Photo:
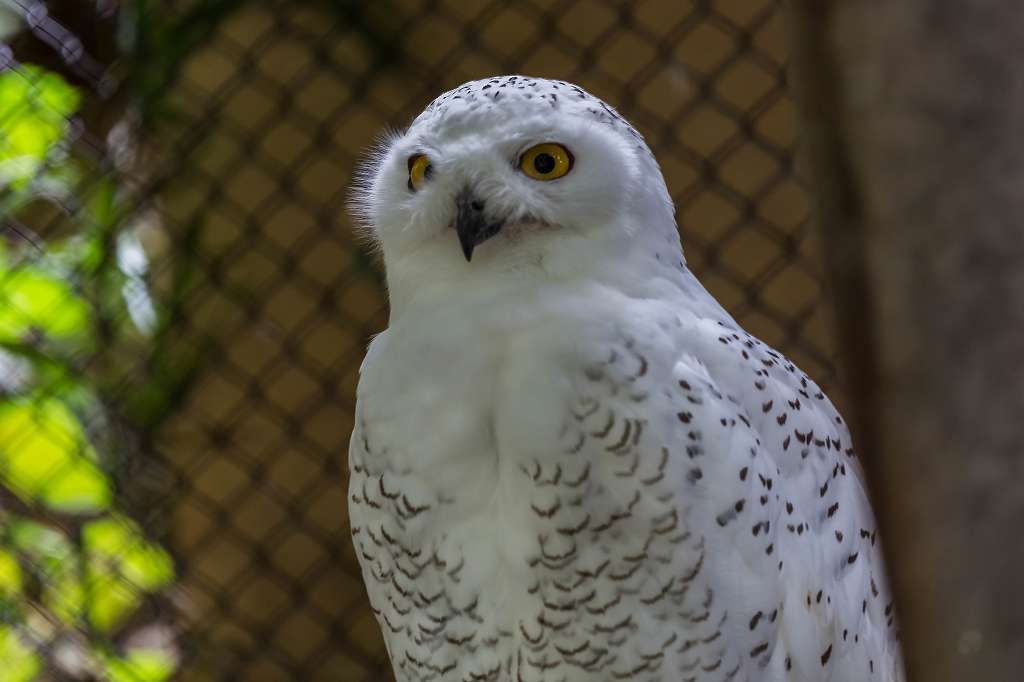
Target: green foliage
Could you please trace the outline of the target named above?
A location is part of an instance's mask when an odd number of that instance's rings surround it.
[[[4,253],[0,250],[0,341],[16,342],[27,330],[40,331],[53,339],[80,339],[88,328],[89,312],[87,305],[72,289],[69,284],[36,268],[22,264],[14,267],[5,262]]]
[[[103,659],[104,667],[110,682],[163,682],[170,679],[175,670],[176,664],[173,658],[163,651],[155,649],[135,649],[129,651],[125,657],[107,657]]]
[[[148,598],[170,585],[176,577],[173,561],[164,549],[149,539],[139,525],[117,510],[116,487],[109,470],[118,457],[104,427],[109,423],[103,386],[124,379],[83,372],[81,359],[94,357],[101,346],[97,330],[106,327],[106,340],[128,336],[144,339],[154,331],[152,301],[137,268],[144,253],[137,249],[132,272],[121,268],[115,252],[122,241],[125,210],[115,177],[91,183],[87,192],[74,185],[92,169],[66,146],[68,121],[80,105],[80,94],[56,74],[29,65],[0,74],[0,220],[5,221],[34,202],[73,196],[80,206],[73,216],[77,234],[44,244],[39,252],[0,245],[0,485],[17,504],[0,508],[0,682],[36,680],[49,653],[45,648],[63,629],[78,632],[70,641],[84,641],[82,653],[98,678],[116,682],[158,682],[172,678],[177,664],[171,652],[155,649],[119,650],[111,643]],[[17,381],[5,377],[6,366],[19,367]]]
[[[29,502],[40,502],[53,509],[64,512],[94,512],[107,509],[111,502],[111,489],[106,477],[96,464],[97,456],[74,415],[55,397],[28,397],[0,402],[0,480],[17,495]]]
[[[0,600],[9,598],[20,594],[23,584],[23,574],[19,564],[15,556],[7,551],[0,551]]]
[[[9,522],[9,544],[22,557],[42,589],[39,604],[67,626],[74,627],[79,621],[83,613],[85,589],[79,577],[79,561],[74,544],[63,532],[46,524],[23,518],[16,518]]]
[[[19,604],[24,586],[24,574],[15,554],[6,550],[0,550],[0,622],[5,622],[18,613]]]
[[[3,682],[30,682],[36,679],[42,667],[42,662],[39,656],[29,647],[22,642],[13,628],[0,626],[0,668]]]
[[[139,605],[145,593],[154,591],[169,584],[174,579],[174,567],[170,557],[161,547],[146,541],[140,529],[130,520],[117,514],[87,523],[83,529],[82,537],[85,553],[88,558],[89,589],[91,596],[88,616],[91,623],[104,632],[112,631],[124,617],[132,613]]]
[[[31,65],[16,71],[12,70],[0,75],[0,184],[24,185],[35,177],[43,165],[65,137],[68,119],[78,108],[81,99],[78,93],[57,75]]]

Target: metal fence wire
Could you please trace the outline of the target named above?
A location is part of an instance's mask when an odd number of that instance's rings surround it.
[[[574,81],[618,108],[646,137],[667,176],[689,265],[745,327],[785,352],[836,394],[829,327],[803,186],[797,176],[795,120],[786,73],[786,35],[780,3],[770,0],[555,0],[324,2],[292,0],[66,1],[0,0],[0,587],[0,680],[388,680],[386,653],[366,599],[346,522],[346,459],[358,369],[368,337],[388,323],[379,265],[365,253],[351,232],[344,202],[354,162],[385,126],[403,127],[436,95],[467,80],[503,73],[522,73]]]

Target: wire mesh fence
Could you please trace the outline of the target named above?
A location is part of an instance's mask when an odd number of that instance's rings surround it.
[[[606,1],[543,0],[480,2],[398,0],[380,3],[216,0],[168,2],[4,0],[0,12],[0,547],[0,679],[386,680],[390,674],[347,531],[345,462],[358,368],[367,339],[388,323],[380,266],[361,249],[345,216],[346,190],[356,158],[385,126],[404,126],[433,96],[466,80],[501,73],[524,73],[573,81],[617,107],[645,135],[661,164],[674,199],[688,264],[743,325],[786,353],[835,394],[832,349],[803,188],[797,178],[795,120],[787,87],[784,18],[778,3],[770,0]]]

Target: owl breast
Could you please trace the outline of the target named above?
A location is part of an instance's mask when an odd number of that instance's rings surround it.
[[[680,423],[661,384],[672,372],[672,355],[656,325],[643,341],[623,332],[622,324],[591,312],[585,344],[556,324],[445,326],[432,338],[379,338],[369,355],[363,379],[389,387],[387,404],[362,397],[351,452],[350,504],[353,535],[371,599],[400,680],[629,680],[737,679],[741,660],[728,651],[723,629],[726,611],[706,578],[705,537],[688,526],[689,505],[677,493],[688,471],[670,443]],[[466,338],[477,345],[472,354],[462,352]]]

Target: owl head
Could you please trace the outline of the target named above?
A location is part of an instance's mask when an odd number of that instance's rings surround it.
[[[368,235],[381,248],[391,288],[400,279],[457,279],[484,273],[512,270],[538,276],[560,276],[577,267],[581,258],[611,258],[655,240],[679,247],[672,205],[657,163],[640,134],[611,107],[574,84],[522,76],[507,76],[469,82],[436,98],[403,133],[388,135],[358,170],[350,204]]]

